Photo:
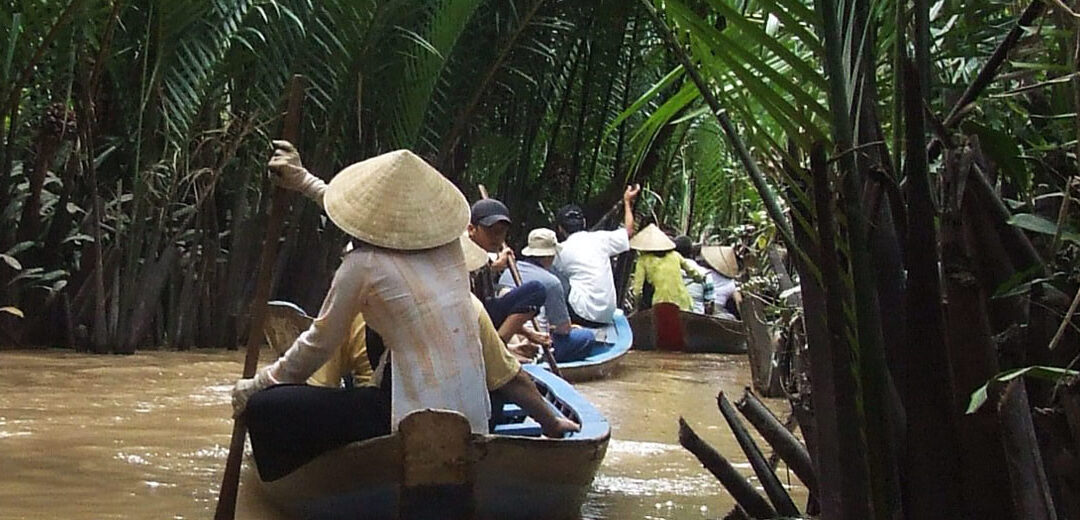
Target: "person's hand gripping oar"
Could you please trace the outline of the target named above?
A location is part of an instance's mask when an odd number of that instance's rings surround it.
[[[551,372],[560,377],[562,376],[552,351],[549,343],[540,343],[543,355],[550,368]],[[512,253],[507,256],[508,264],[515,286],[520,287],[522,284],[522,279],[516,263],[514,255]],[[480,184],[478,187],[482,198],[485,199],[489,198],[485,185]],[[538,332],[541,330],[534,316],[530,321],[534,330]],[[506,244],[502,244],[503,249],[507,248]]]
[[[242,375],[244,379],[254,378],[258,362],[259,349],[263,340],[263,326],[267,312],[273,266],[276,258],[285,215],[289,206],[288,192],[275,185],[272,189],[272,199],[266,232],[262,246],[256,281],[255,291],[251,305],[244,367]],[[246,436],[246,427],[242,416],[235,417],[226,464],[214,517],[215,520],[230,520],[234,519],[242,459]],[[291,142],[297,142],[299,137],[300,115],[304,94],[301,75],[294,75],[288,84],[287,95],[287,110],[284,116],[282,131],[282,138]]]

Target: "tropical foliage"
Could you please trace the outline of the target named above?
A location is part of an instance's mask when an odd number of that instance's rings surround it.
[[[421,154],[472,196],[481,183],[512,208],[518,241],[531,226],[549,224],[552,209],[568,201],[584,202],[593,222],[608,214],[627,181],[646,184],[638,216],[709,241],[741,236],[763,252],[785,250],[798,279],[810,375],[813,420],[805,423],[824,487],[817,495],[827,518],[982,517],[1012,510],[1001,436],[990,406],[965,417],[967,397],[1003,370],[1074,365],[1079,343],[1072,323],[1080,260],[1075,207],[1080,96],[1076,14],[1064,3],[825,0],[509,0],[498,2],[475,0],[15,0],[0,7],[0,209],[0,342],[69,344],[102,352],[149,347],[235,346],[244,323],[268,200],[264,167],[271,139],[280,133],[284,85],[295,73],[304,76],[305,100],[300,146],[306,166],[324,178],[351,162],[404,146]],[[294,200],[275,273],[275,295],[314,308],[325,290],[344,239],[312,206]],[[1057,393],[1031,382],[1032,404],[1055,407]]]

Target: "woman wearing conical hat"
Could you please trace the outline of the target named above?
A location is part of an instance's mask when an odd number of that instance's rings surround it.
[[[736,281],[740,271],[734,248],[725,246],[702,246],[701,254],[708,269],[707,278],[713,287],[713,315],[729,319],[738,319],[737,304],[741,298]]]
[[[652,303],[666,302],[675,304],[682,310],[692,310],[691,298],[683,281],[683,273],[696,281],[704,281],[704,277],[675,250],[675,243],[654,224],[650,224],[634,236],[630,241],[630,247],[640,252],[632,278],[632,289],[635,294],[640,295],[647,280],[654,288]]]
[[[456,410],[465,416],[475,433],[487,433],[490,410],[488,387],[496,388],[540,422],[546,435],[558,436],[579,426],[553,413],[514,359],[508,356],[483,309],[469,291],[467,262],[478,257],[474,251],[464,252],[462,240],[470,211],[463,195],[435,169],[407,150],[392,152],[346,167],[327,185],[301,167],[298,153],[288,142],[274,142],[278,148],[270,169],[290,176],[292,187],[321,204],[332,221],[352,237],[355,247],[344,256],[317,318],[280,359],[257,372],[256,378],[241,380],[233,391],[234,413],[246,413],[257,465],[266,479],[266,468],[278,476],[345,440],[352,441],[387,434],[410,412],[430,408]],[[356,319],[361,315],[387,349],[377,365],[374,386],[346,390],[311,387],[301,384],[349,341]],[[260,452],[271,455],[260,460]]]

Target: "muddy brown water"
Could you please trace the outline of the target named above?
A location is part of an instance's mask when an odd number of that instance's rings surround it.
[[[212,517],[231,430],[229,391],[242,367],[240,352],[142,353],[132,356],[92,356],[60,351],[0,351],[0,519],[199,519]],[[745,356],[703,355],[631,352],[614,378],[577,385],[580,391],[612,422],[612,441],[582,512],[584,519],[689,519],[722,517],[734,503],[721,487],[677,442],[677,419],[681,415],[705,438],[747,475],[753,474],[715,406],[718,389],[737,397],[750,379]],[[258,498],[242,493],[237,516],[241,519],[281,518]],[[805,504],[806,490],[790,475],[790,492],[798,504]],[[787,413],[784,401],[768,400],[775,412]],[[788,473],[781,464],[780,476],[787,484]]]

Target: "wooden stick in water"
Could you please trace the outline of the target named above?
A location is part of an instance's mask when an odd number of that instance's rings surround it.
[[[541,344],[542,353],[552,372],[557,376],[561,377],[561,373],[553,354],[550,346]],[[516,286],[521,287],[522,281],[515,259],[512,255],[508,257],[508,264],[511,274]],[[478,188],[482,198],[485,199],[489,198],[486,188],[483,184],[479,184]],[[541,332],[535,317],[530,320],[534,331]],[[502,247],[507,247],[504,243]]]
[[[275,186],[272,190],[272,201],[257,274],[255,292],[251,305],[244,367],[242,378],[252,378],[255,374],[258,362],[259,349],[263,340],[263,325],[267,313],[273,267],[276,258],[285,215],[289,205],[288,192]],[[214,517],[215,520],[233,520],[235,512],[242,458],[246,437],[246,426],[241,417],[235,420],[230,442],[227,460]],[[294,143],[299,139],[300,112],[304,93],[301,75],[294,75],[288,86],[288,104],[283,123],[282,138]]]

